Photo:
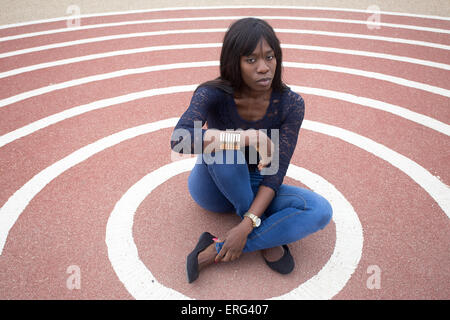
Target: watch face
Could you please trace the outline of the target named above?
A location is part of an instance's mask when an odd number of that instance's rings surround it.
[[[257,218],[255,222],[255,226],[258,227],[259,227],[261,223],[261,219],[259,218]]]

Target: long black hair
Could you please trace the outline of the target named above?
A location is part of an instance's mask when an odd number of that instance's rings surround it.
[[[266,21],[256,18],[244,18],[234,22],[229,28],[224,37],[220,59],[220,76],[213,80],[203,83],[198,87],[207,86],[212,86],[217,87],[230,94],[236,91],[240,91],[243,85],[243,82],[241,74],[240,61],[241,56],[248,56],[252,54],[259,42],[264,38],[273,50],[277,64],[272,84],[272,89],[278,91],[282,91],[289,88],[282,82],[282,52],[280,42],[271,26]]]

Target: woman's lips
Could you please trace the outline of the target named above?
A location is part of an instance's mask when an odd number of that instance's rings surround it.
[[[263,86],[267,86],[270,85],[272,79],[270,78],[263,78],[265,79],[261,79],[257,81],[258,84]]]

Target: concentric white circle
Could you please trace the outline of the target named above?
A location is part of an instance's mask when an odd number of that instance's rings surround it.
[[[150,270],[140,261],[138,251],[132,235],[134,214],[144,199],[163,182],[192,168],[195,158],[176,162],[172,162],[147,175],[124,194],[114,209],[108,222],[106,237],[109,257],[115,270],[129,291],[138,299],[189,299],[185,295],[164,286],[155,280]],[[341,193],[332,185],[321,177],[307,170],[291,165],[286,175],[306,184],[310,188],[326,196],[332,203],[336,228],[336,241],[334,250],[329,260],[317,274],[293,290],[273,299],[327,299],[333,297],[345,287],[360,262],[363,242],[363,231],[357,215]],[[0,209],[0,252],[1,256],[10,231],[27,206],[46,186],[60,175],[94,155],[136,136],[175,126],[178,119],[173,118],[137,126],[106,136],[63,157],[36,174],[10,196]],[[390,61],[427,69],[431,72],[450,70],[450,65],[437,60],[450,46],[439,43],[379,35],[297,29],[276,29],[277,33],[305,35],[380,42],[401,46],[420,46],[428,51],[416,57],[409,55],[398,55],[389,48],[384,52],[362,51],[363,48],[336,48],[316,45],[289,43],[282,44],[283,49],[370,58],[374,64],[382,66]],[[429,195],[449,218],[450,216],[450,188],[431,172],[420,165],[420,156],[413,160],[377,142],[351,131],[319,122],[304,120],[302,128],[336,138],[361,149],[385,161],[387,166],[396,168]],[[317,10],[351,12],[368,12],[363,10],[312,7],[224,6],[218,7],[161,8],[157,9],[94,14],[85,16],[99,17],[111,15],[123,15],[122,21],[98,21],[86,26],[80,26],[84,30],[95,30],[99,28],[115,28],[146,23],[160,23],[162,28],[183,21],[221,21],[236,19],[241,16],[219,16],[218,12],[231,8],[238,9],[264,8],[268,9]],[[94,100],[36,119],[0,136],[0,148],[21,139],[26,144],[29,135],[55,124],[88,112],[122,104],[147,97],[195,90],[196,84],[188,84],[129,93],[113,97],[98,97]],[[59,95],[61,90],[105,80],[168,70],[200,68],[218,66],[218,61],[177,62],[110,71],[52,84],[42,83],[36,88],[0,99],[0,107],[16,108],[24,100],[24,105],[38,97],[43,98],[50,93]],[[156,45],[88,54],[80,51],[80,55],[27,65],[16,65],[13,69],[0,72],[0,78],[7,80],[14,75],[29,74],[32,79],[37,71],[45,73],[51,69],[68,68],[72,65],[116,57],[164,51],[178,52],[210,48],[215,51],[222,43],[164,43]],[[357,92],[350,93],[330,90],[326,88],[294,86],[290,89],[303,94],[314,95],[347,102],[353,105],[381,110],[419,125],[445,135],[450,136],[450,126],[446,123],[415,111],[408,105],[396,105],[362,96]],[[128,38],[149,40],[171,34],[197,35],[223,33],[226,29],[203,29],[157,30],[149,32],[104,35],[88,38],[78,37],[69,41],[55,37],[57,42],[41,44],[1,53],[0,58],[15,57],[19,60],[25,54],[45,54],[46,50],[66,50],[75,45],[87,46]],[[424,81],[413,76],[407,79],[395,76],[395,72],[387,74],[340,66],[286,61],[284,67],[326,71],[331,73],[351,75],[381,86],[386,82],[438,95],[450,98],[450,90],[433,85],[433,81]],[[174,10],[209,10],[200,17],[194,17],[188,12],[181,16],[162,19],[133,20],[130,14]],[[303,15],[297,17],[287,16],[261,16],[274,20],[320,21],[368,26],[368,20],[332,19]],[[409,24],[377,23],[379,26],[432,33],[449,34],[450,30],[410,24],[423,24],[417,19]],[[0,38],[0,42],[23,39],[27,37],[72,32],[71,27],[15,34]],[[426,16],[378,11],[382,14],[449,21],[449,17]],[[25,25],[67,20],[67,16],[53,19],[28,22],[0,27],[4,29]],[[211,9],[218,10],[213,17],[208,13]],[[15,237],[10,237],[9,241],[16,241]]]
[[[129,189],[116,204],[109,218],[106,229],[106,242],[110,261],[115,272],[130,294],[137,299],[191,299],[171,288],[164,286],[155,279],[151,272],[139,258],[138,251],[133,238],[133,224],[135,212],[144,199],[158,186],[178,174],[191,170],[196,162],[196,157],[170,163],[146,175]],[[321,177],[307,170],[291,164],[287,172],[287,176],[302,182],[314,191],[326,196],[333,208],[333,217],[336,227],[336,238],[335,249],[329,260],[317,274],[290,292],[274,299],[329,299],[336,295],[345,285],[355,270],[361,257],[363,242],[363,233],[361,224],[357,215],[352,206],[334,186]]]

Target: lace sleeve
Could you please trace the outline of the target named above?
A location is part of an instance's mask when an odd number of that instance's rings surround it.
[[[215,105],[217,100],[217,91],[210,87],[200,87],[194,92],[188,109],[183,113],[174,129],[171,138],[171,147],[173,151],[186,154],[199,154],[203,152],[203,139],[206,129],[202,129],[202,128],[206,121],[208,113],[211,107]]]
[[[276,192],[277,192],[282,183],[285,176],[293,153],[296,147],[299,131],[304,117],[305,107],[304,102],[301,96],[293,92],[290,92],[288,102],[287,111],[279,131],[279,168],[277,173],[273,175],[265,175],[261,184],[270,187]]]

